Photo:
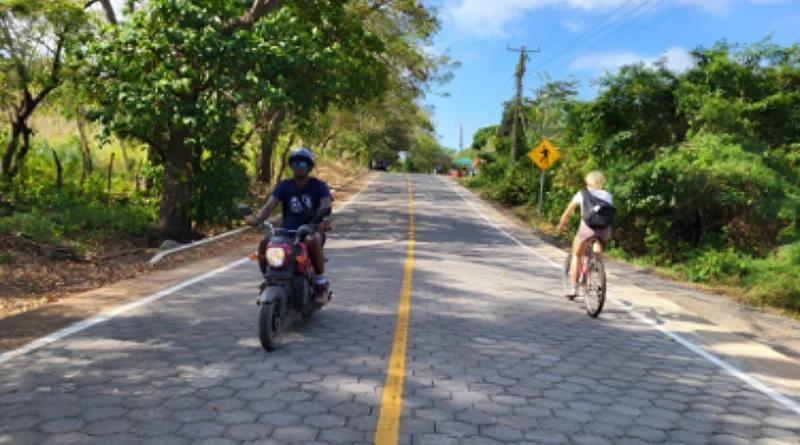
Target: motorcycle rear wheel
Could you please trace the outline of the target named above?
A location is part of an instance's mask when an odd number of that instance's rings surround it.
[[[259,337],[262,347],[268,352],[273,352],[279,347],[278,339],[281,329],[282,322],[280,300],[275,302],[267,303],[261,305],[259,313],[259,321],[258,323]]]

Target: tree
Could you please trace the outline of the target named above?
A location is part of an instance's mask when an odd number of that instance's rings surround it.
[[[497,135],[498,127],[497,125],[493,125],[478,129],[473,135],[471,148],[476,151],[480,151],[487,147],[491,142],[492,138],[493,138]]]
[[[580,83],[577,79],[571,78],[565,81],[553,80],[548,73],[538,73],[543,86],[533,90],[535,97],[531,107],[525,113],[528,127],[539,132],[540,140],[547,134],[552,135],[564,128],[564,124],[567,114],[567,106],[572,99],[577,96]]]
[[[68,67],[66,61],[69,50],[86,39],[89,20],[83,5],[71,0],[51,0],[36,2],[21,0],[9,0],[0,5],[0,71],[4,80],[3,103],[9,107],[10,126],[8,139],[0,166],[5,181],[11,181],[17,174],[30,147],[30,141],[33,131],[28,125],[28,121],[35,110],[64,80]]]
[[[380,95],[385,89],[386,69],[374,55],[384,50],[380,40],[364,31],[360,23],[348,14],[340,2],[284,1],[279,9],[276,1],[256,2],[249,12],[241,14],[242,2],[175,2],[168,0],[153,0],[132,14],[130,22],[110,30],[106,38],[89,44],[85,56],[93,68],[88,88],[98,99],[100,107],[96,116],[109,132],[138,139],[148,144],[164,166],[163,196],[160,214],[160,227],[169,235],[186,232],[192,228],[191,198],[194,192],[213,184],[195,185],[204,155],[224,159],[237,156],[244,138],[239,128],[240,110],[250,103],[276,126],[276,113],[290,112],[300,124],[316,110],[323,110],[331,103],[353,105]],[[262,119],[259,130],[266,128]]]

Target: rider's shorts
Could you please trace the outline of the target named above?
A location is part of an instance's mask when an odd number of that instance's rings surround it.
[[[604,243],[611,239],[612,235],[612,228],[611,226],[601,229],[594,229],[590,227],[582,220],[578,231],[576,237],[582,241],[586,241],[592,238],[596,238],[600,239]]]

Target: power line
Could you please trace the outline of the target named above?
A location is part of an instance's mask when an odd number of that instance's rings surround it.
[[[634,8],[630,10],[615,21],[603,27],[594,30],[581,38],[575,40],[581,40],[576,44],[571,46],[567,45],[567,49],[560,51],[537,67],[537,70],[540,70],[554,61],[559,59],[572,52],[591,37],[604,30],[615,23],[630,16],[645,6],[652,3],[655,0],[646,0]],[[624,4],[629,4],[632,0],[630,0]],[[612,15],[616,14],[616,10]],[[571,42],[575,44],[575,41]]]
[[[616,16],[615,15],[634,0],[627,0],[618,7],[605,19],[595,25],[574,39],[557,52],[549,59],[543,62],[536,70],[540,69],[558,58],[566,52],[571,51],[570,47],[575,47],[590,37],[605,25],[608,21]]]
[[[558,24],[547,34],[552,36],[555,33],[555,37],[550,38],[543,43],[543,47],[552,42],[556,42],[566,33],[567,29],[563,25],[559,26]],[[577,7],[570,16],[563,21],[568,22],[574,19],[576,20],[580,18],[581,19],[587,15],[588,15],[589,11],[588,9],[583,9],[582,13],[579,17],[575,17],[581,9]],[[558,30],[559,31],[556,35],[555,32]]]
[[[603,39],[598,41],[593,45],[576,56],[577,59],[605,43],[615,36],[635,23],[634,21],[629,21],[611,32],[612,33],[606,35]],[[659,6],[665,2],[665,0],[660,0],[649,9],[642,14],[646,14],[655,11]],[[667,14],[659,18],[658,22],[662,21],[666,18],[671,16],[679,10],[675,9],[669,14]],[[631,34],[642,29],[649,25],[644,25],[635,29]],[[560,66],[565,67],[568,63]]]
[[[478,88],[479,89],[483,88],[489,79],[496,71],[500,63],[495,62],[492,67],[491,71],[489,73]],[[519,24],[520,26],[524,24],[532,15],[536,8],[532,8]],[[512,39],[516,36],[516,32],[512,32],[508,39]]]

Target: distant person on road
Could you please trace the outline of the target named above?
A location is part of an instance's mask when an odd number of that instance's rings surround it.
[[[598,238],[602,243],[595,243],[597,255],[602,254],[602,244],[612,238],[612,228],[611,221],[604,214],[598,215],[597,211],[602,202],[613,205],[613,198],[611,194],[603,189],[607,180],[600,171],[591,171],[586,178],[586,189],[576,193],[563,213],[557,229],[558,234],[563,232],[570,217],[576,208],[580,206],[582,216],[579,228],[573,241],[572,252],[572,260],[570,268],[571,292],[568,297],[573,298],[577,295],[578,285],[578,262],[579,256],[586,247],[588,241],[592,238]],[[592,226],[587,224],[588,220]]]
[[[307,148],[301,148],[291,152],[289,159],[289,164],[294,174],[294,178],[281,181],[274,189],[266,204],[261,208],[257,215],[251,215],[247,217],[246,222],[254,226],[266,220],[272,213],[278,204],[282,204],[282,211],[283,219],[282,228],[286,230],[296,230],[303,225],[310,223],[320,207],[330,207],[332,203],[331,194],[328,186],[324,181],[309,175],[315,164],[314,156]],[[327,225],[323,224],[318,227],[323,233],[314,233],[307,236],[305,240],[316,274],[316,298],[318,302],[325,303],[328,293],[329,283],[324,274],[325,263],[323,248],[324,243],[323,238]],[[269,240],[269,234],[260,242],[258,250],[258,261],[262,274],[266,273],[267,260],[266,251]]]

